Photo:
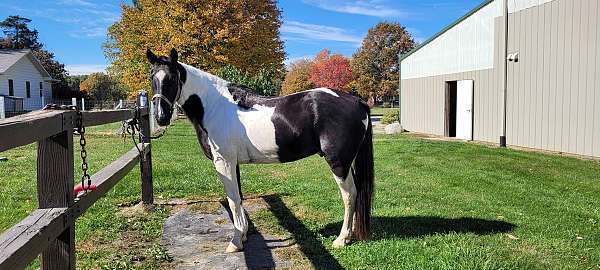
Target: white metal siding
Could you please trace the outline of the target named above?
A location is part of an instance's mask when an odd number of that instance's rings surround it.
[[[402,79],[408,79],[419,78],[472,71],[489,69],[493,67],[494,61],[494,18],[498,17],[502,15],[502,1],[497,0],[490,3],[415,52],[402,61]]]
[[[25,110],[34,110],[42,108],[45,104],[42,104],[42,100],[39,95],[39,82],[44,82],[44,95],[45,103],[51,102],[51,84],[43,81],[43,77],[42,76],[33,64],[27,57],[23,57],[1,75],[0,76],[0,87],[2,94],[8,95],[8,79],[12,79],[14,88],[14,96],[24,98],[23,102]],[[26,98],[26,81],[30,81],[31,96],[30,98]]]
[[[508,70],[507,117],[507,141],[509,145],[600,157],[600,30],[600,0],[555,0],[523,9],[509,15],[509,52],[519,52],[519,62],[509,62]],[[457,73],[413,79],[402,78],[402,123],[406,130],[440,135],[444,135],[444,102],[445,80],[475,79],[474,98],[474,140],[496,142],[501,134],[502,100],[502,81],[503,35],[502,18],[496,20],[494,60],[494,69]]]
[[[513,13],[530,8],[542,5],[549,2],[556,1],[554,0],[508,0],[508,5],[509,13]],[[577,0],[570,0],[573,1],[579,1]]]
[[[522,10],[509,16],[509,52],[519,52],[519,62],[509,64],[507,131],[507,140],[509,145],[600,157],[600,91],[600,17],[600,0],[555,0],[544,4]]]

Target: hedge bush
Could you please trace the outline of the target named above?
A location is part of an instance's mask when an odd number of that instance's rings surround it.
[[[399,110],[386,110],[384,114],[381,119],[381,122],[384,124],[390,124],[394,122],[399,121]]]

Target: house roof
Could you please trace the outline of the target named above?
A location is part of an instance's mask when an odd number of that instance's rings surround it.
[[[426,45],[434,40],[466,19],[490,3],[494,1],[495,0],[484,0],[483,2],[473,9],[466,14],[461,17],[454,22],[447,26],[437,33],[410,51],[404,54],[400,54],[399,56],[399,60],[400,62],[409,56],[422,48]]]
[[[35,57],[30,49],[22,49],[18,50],[12,49],[0,49],[0,74],[5,72],[17,62],[24,57],[28,57],[29,59],[44,78],[52,79],[50,75],[43,67],[39,60]]]

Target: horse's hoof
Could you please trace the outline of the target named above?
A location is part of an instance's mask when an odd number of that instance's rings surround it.
[[[243,247],[239,247],[233,244],[234,243],[229,243],[228,247],[226,248],[226,252],[228,253],[232,253],[242,251],[243,249]]]
[[[349,241],[345,239],[341,238],[336,239],[333,243],[333,248],[343,248],[347,243],[348,245]]]

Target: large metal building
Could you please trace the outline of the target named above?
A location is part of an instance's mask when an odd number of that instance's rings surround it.
[[[496,143],[505,145],[600,157],[600,0],[488,0],[407,54],[400,56],[400,73],[401,125],[408,131]]]

